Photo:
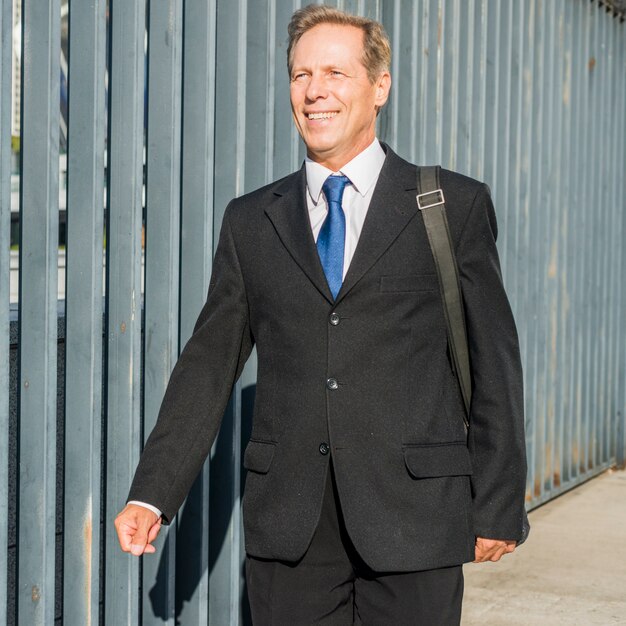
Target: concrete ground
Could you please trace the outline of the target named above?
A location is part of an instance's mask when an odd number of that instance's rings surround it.
[[[465,566],[465,595],[462,626],[536,626],[559,626],[626,625],[626,471],[609,471],[529,513],[531,533],[527,542],[512,554],[505,557],[498,563],[470,564]]]

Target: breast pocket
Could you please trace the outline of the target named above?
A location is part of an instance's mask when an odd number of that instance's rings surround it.
[[[388,293],[399,292],[414,292],[439,290],[438,278],[436,274],[413,274],[411,275],[393,275],[381,276],[380,281],[380,291]]]

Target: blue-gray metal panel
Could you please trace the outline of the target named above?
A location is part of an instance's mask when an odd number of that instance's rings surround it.
[[[596,294],[596,285],[594,279],[594,269],[596,261],[593,238],[596,233],[597,216],[589,210],[584,213],[586,222],[584,246],[585,274],[585,290],[583,312],[584,336],[584,356],[585,374],[583,387],[584,445],[585,472],[592,468],[594,458],[593,447],[596,416],[595,397],[595,371],[593,358],[594,354],[595,334],[593,325]],[[587,89],[587,102],[589,115],[586,133],[589,146],[587,150],[588,162],[585,173],[585,188],[583,196],[585,205],[590,208],[593,204],[593,200],[598,191],[597,166],[598,154],[596,105],[594,93],[597,88],[597,61],[596,56],[597,34],[597,21],[588,9],[587,14],[589,19],[587,23],[589,42],[589,56],[590,60]],[[590,5],[589,10],[596,8]]]
[[[440,42],[439,46],[442,63],[440,72],[441,94],[441,163],[450,169],[456,169],[457,143],[458,128],[457,121],[459,102],[459,85],[460,61],[458,52],[460,24],[459,19],[461,9],[459,0],[443,3],[442,22],[439,27],[440,35]]]
[[[503,276],[513,311],[519,323],[518,309],[521,305],[519,295],[520,273],[520,259],[522,255],[522,243],[520,239],[520,220],[522,216],[519,205],[520,197],[520,162],[522,130],[522,106],[524,90],[523,55],[523,29],[518,26],[522,23],[522,3],[513,3],[510,8],[510,21],[508,27],[511,45],[510,67],[503,69],[509,73],[509,90],[508,105],[509,111],[510,141],[508,150],[502,158],[506,163],[506,168],[508,173],[506,186],[500,186],[495,201],[498,212],[504,212],[511,225],[507,227],[505,248],[506,253],[502,260]]]
[[[287,46],[287,28],[292,12],[302,4],[297,0],[274,0],[273,5],[275,13],[275,21],[268,24],[272,30],[270,37],[275,43],[276,49],[273,74],[275,83],[273,89],[275,100],[273,104],[273,135],[272,140],[275,147],[272,153],[272,159],[271,178],[276,179],[286,176],[300,166],[299,157],[300,143],[299,136],[292,121],[292,116],[289,98],[289,88],[290,84],[286,58]]]
[[[547,273],[549,250],[551,239],[549,214],[550,210],[549,197],[551,186],[546,179],[549,151],[545,145],[545,138],[549,132],[549,100],[551,92],[549,80],[549,60],[550,42],[547,5],[543,0],[537,0],[535,18],[535,31],[537,35],[535,62],[535,75],[537,82],[535,97],[534,149],[539,158],[534,159],[531,169],[534,181],[532,207],[541,236],[535,236],[533,242],[535,255],[532,270],[535,293],[534,300],[539,320],[536,329],[534,353],[538,377],[536,414],[541,428],[541,445],[538,449],[537,462],[537,470],[543,490],[549,489],[550,477],[550,447],[548,405],[549,385],[548,381],[547,346],[549,339],[547,319],[549,319]]]
[[[610,460],[608,444],[610,437],[610,411],[607,401],[606,385],[607,381],[606,358],[606,340],[608,301],[607,286],[609,281],[608,256],[611,252],[608,239],[607,218],[611,216],[612,209],[607,202],[607,174],[609,170],[599,157],[597,166],[598,172],[598,200],[607,209],[598,212],[598,235],[594,238],[596,249],[595,281],[597,286],[597,302],[601,305],[594,308],[594,327],[598,335],[594,346],[595,397],[594,407],[596,414],[596,421],[594,453],[594,467],[606,465]],[[606,55],[598,64],[598,77],[599,91],[606,96],[600,99],[595,92],[598,123],[598,136],[605,146],[610,146],[610,137],[607,126],[610,113],[609,109],[611,89],[608,73],[610,66],[610,56]],[[605,20],[597,20],[599,41],[602,47],[606,46],[609,21]]]
[[[18,570],[18,620],[25,624],[52,624],[55,616],[54,592],[57,388],[57,284],[58,228],[60,53],[60,0],[43,3],[28,1],[23,3],[21,156],[20,241],[19,329],[19,413]]]
[[[621,305],[624,272],[622,268],[624,239],[621,235],[624,222],[624,212],[620,210],[619,200],[625,197],[623,193],[624,176],[620,176],[620,160],[624,163],[624,142],[620,138],[625,136],[624,121],[626,117],[626,109],[623,91],[624,77],[626,73],[623,50],[620,50],[619,42],[623,40],[617,19],[612,25],[611,49],[613,56],[613,69],[611,74],[614,78],[612,85],[613,90],[611,115],[615,122],[615,130],[611,129],[613,146],[611,158],[613,174],[609,202],[613,209],[612,240],[611,245],[615,256],[612,264],[613,278],[611,282],[612,298],[611,310],[612,314],[611,328],[608,339],[611,347],[611,368],[613,376],[609,392],[612,398],[611,404],[614,417],[614,452],[616,463],[623,464],[623,448],[620,436],[620,427],[623,423],[622,415],[624,407],[620,396],[624,378],[620,376],[621,336],[624,317],[618,312],[625,310]]]
[[[227,204],[232,198],[242,194],[244,190],[245,160],[246,102],[246,44],[247,2],[242,0],[217,5],[217,59],[216,82],[216,126],[215,139],[220,153],[215,162],[214,175],[215,179],[214,194],[215,213],[214,226],[214,244],[218,240],[222,217]]]
[[[114,527],[110,521],[123,506],[139,456],[141,432],[140,417],[142,204],[142,161],[143,143],[145,4],[141,2],[110,0],[110,37],[109,103],[107,235],[107,374],[106,510],[105,622],[112,624],[136,624],[139,618],[139,560],[120,551]]]
[[[271,157],[274,151],[274,107],[275,93],[274,89],[275,59],[275,50],[273,22],[275,15],[275,0],[259,0],[249,4],[247,14],[248,28],[245,66],[247,75],[246,88],[249,93],[255,94],[255,98],[246,98],[246,119],[254,122],[247,125],[245,135],[245,191],[256,189],[272,181],[273,161]]]
[[[606,102],[607,110],[607,118],[605,122],[607,141],[612,166],[605,172],[606,184],[605,200],[608,207],[606,228],[607,236],[606,250],[607,256],[605,270],[608,277],[605,281],[606,313],[605,347],[606,375],[603,382],[606,399],[606,421],[607,437],[604,454],[613,464],[616,460],[617,410],[618,411],[616,390],[620,387],[616,376],[615,345],[613,338],[617,336],[615,321],[619,303],[619,286],[616,281],[620,266],[619,243],[615,235],[621,220],[618,199],[615,195],[615,179],[618,173],[615,168],[616,140],[614,129],[620,109],[616,108],[616,97],[617,81],[613,79],[616,69],[616,54],[609,55],[606,79],[607,89],[610,95]],[[614,23],[608,23],[607,28],[607,37],[606,48],[615,51],[617,38]]]
[[[471,72],[474,41],[473,17],[474,13],[474,0],[468,0],[460,3],[459,26],[456,35],[458,39],[458,63],[459,67],[457,81],[457,119],[450,122],[457,126],[456,135],[454,169],[468,175],[471,165],[470,150],[471,118],[472,110],[471,106],[473,81]],[[414,46],[419,50],[419,42]]]
[[[565,436],[565,444],[567,451],[567,460],[563,483],[574,479],[577,474],[578,455],[577,418],[576,406],[577,390],[576,377],[577,365],[575,357],[576,347],[576,319],[571,313],[575,308],[577,295],[576,283],[578,220],[578,212],[576,208],[576,177],[579,154],[579,133],[573,132],[580,120],[579,82],[579,72],[581,55],[580,44],[580,3],[574,2],[567,5],[571,15],[571,38],[567,70],[569,78],[565,96],[568,103],[568,119],[566,136],[568,143],[566,144],[568,163],[567,168],[562,173],[566,182],[566,194],[563,199],[567,221],[567,228],[565,235],[567,242],[566,258],[564,267],[566,296],[564,311],[566,322],[564,341],[567,347],[566,367],[563,371],[561,379],[564,386]]]
[[[556,398],[557,390],[554,384],[558,356],[557,351],[558,330],[556,324],[559,306],[558,291],[557,266],[559,246],[558,231],[559,215],[558,198],[560,178],[554,176],[555,169],[560,165],[559,132],[557,109],[558,90],[554,88],[560,79],[560,74],[558,42],[554,40],[558,28],[553,4],[547,3],[545,7],[546,39],[549,44],[544,47],[544,81],[547,87],[544,93],[545,126],[544,135],[544,142],[548,144],[544,162],[547,168],[543,173],[545,177],[543,184],[545,188],[541,200],[545,223],[544,229],[548,240],[545,252],[545,264],[542,274],[542,281],[545,298],[544,311],[546,340],[542,348],[542,357],[546,373],[545,413],[546,417],[546,432],[550,434],[549,444],[546,449],[546,480],[551,489],[555,480],[560,480],[560,471],[557,466],[557,431]]]
[[[148,32],[148,116],[146,158],[146,218],[144,324],[144,398],[144,439],[148,436],[155,424],[169,377],[178,357],[179,300],[181,123],[183,0],[150,2]],[[175,624],[175,557],[176,535],[174,526],[162,528],[156,541],[157,557],[145,557],[142,568],[143,624]]]
[[[555,462],[553,487],[559,487],[563,480],[567,480],[565,460],[566,453],[565,440],[565,419],[564,402],[567,379],[568,360],[565,358],[567,345],[565,341],[567,325],[567,294],[565,288],[567,273],[567,242],[568,206],[564,199],[567,193],[566,176],[557,176],[556,181],[556,189],[554,199],[556,217],[555,224],[555,236],[557,247],[549,273],[555,281],[554,287],[558,305],[557,310],[552,311],[553,333],[556,334],[551,343],[552,354],[551,387],[554,393],[554,456]],[[563,12],[557,12],[555,19],[558,38],[556,42],[557,49],[554,86],[554,103],[556,112],[553,124],[557,165],[553,169],[553,174],[567,170],[569,154],[565,146],[569,139],[568,125],[570,121],[567,94],[569,88],[568,77],[568,54],[571,48],[568,11],[572,5],[566,5]]]
[[[399,32],[400,36],[391,40],[392,50],[392,64],[391,71],[392,77],[403,75],[412,78],[406,81],[400,81],[392,80],[390,93],[388,102],[379,115],[379,131],[382,131],[387,141],[407,151],[411,148],[409,132],[398,134],[398,127],[411,128],[412,122],[411,110],[405,107],[400,108],[400,102],[405,98],[412,100],[416,89],[416,82],[412,70],[415,66],[410,55],[404,54],[401,48],[403,41],[403,35],[409,37],[411,32],[405,33],[400,29],[411,29],[415,26],[413,19],[409,19],[417,10],[417,4],[413,2],[406,3],[401,0],[394,0],[393,4],[388,2],[384,7],[383,20],[386,24],[386,29],[391,32]],[[404,5],[405,20],[400,21],[400,8]],[[386,21],[392,20],[391,25]],[[405,142],[404,145],[398,141]],[[408,92],[405,97],[405,90]]]
[[[184,345],[192,333],[193,327],[206,297],[212,265],[213,241],[213,176],[215,145],[215,65],[216,43],[216,3],[202,0],[187,0],[184,4],[183,126],[182,131],[180,303],[180,346]],[[177,613],[181,624],[207,624],[209,595],[209,461],[204,466],[177,518],[177,558],[184,567],[185,576],[179,576],[176,581]]]
[[[582,97],[583,74],[586,61],[583,48],[582,3],[577,2],[573,3],[572,80],[571,94],[573,139],[575,147],[572,151],[571,165],[567,176],[570,183],[571,242],[572,252],[569,262],[570,310],[579,311],[581,264],[580,244],[581,238],[585,234],[581,227],[580,199],[577,203],[575,198],[580,198],[581,186],[580,164],[584,155],[582,151],[582,134],[579,129],[583,128],[584,115]],[[568,338],[571,356],[570,361],[569,389],[568,393],[571,437],[570,450],[570,473],[574,481],[579,474],[582,452],[580,442],[580,373],[582,365],[580,359],[580,315],[573,315],[570,321],[570,330]]]
[[[423,20],[425,53],[423,61],[425,79],[422,84],[424,89],[424,106],[426,114],[422,120],[422,142],[426,150],[427,162],[441,163],[441,125],[437,123],[440,119],[441,107],[441,82],[439,78],[441,71],[440,29],[443,7],[443,0],[424,0],[424,16]]]
[[[484,89],[485,98],[484,109],[484,123],[483,128],[484,138],[481,148],[484,165],[478,177],[491,185],[500,184],[498,164],[498,159],[489,158],[493,154],[497,154],[497,136],[505,130],[502,124],[502,117],[505,113],[499,105],[499,69],[502,58],[502,52],[500,46],[499,16],[501,3],[497,0],[487,0],[484,6],[483,21],[485,44],[485,66]]]
[[[11,136],[7,131],[11,126],[12,39],[13,19],[11,0],[3,0],[0,6],[0,546],[8,546],[8,493],[9,483],[8,450],[9,428],[9,376],[10,290],[10,236],[11,214]],[[7,608],[7,550],[3,548],[0,552],[0,624],[6,624]]]
[[[65,578],[63,590],[63,619],[68,624],[97,624],[99,619],[102,397],[102,360],[103,352],[102,329],[104,182],[104,168],[106,29],[106,0],[97,0],[92,3],[72,2],[69,14],[69,68],[70,82],[67,170],[67,203],[65,375],[65,511],[63,533],[67,539],[63,544],[63,569],[72,575]]]
[[[580,393],[578,409],[580,422],[579,429],[579,444],[580,448],[579,467],[579,475],[583,477],[588,468],[588,409],[587,400],[589,396],[588,385],[590,374],[588,359],[588,350],[587,339],[589,332],[587,325],[589,300],[586,296],[590,287],[587,273],[583,268],[587,268],[589,261],[587,251],[589,245],[588,241],[591,233],[590,218],[591,212],[582,210],[580,222],[582,234],[579,251],[581,262],[580,270],[579,295],[580,316],[579,325],[579,352],[580,366],[578,374],[578,383],[580,387]],[[584,124],[582,131],[582,147],[586,152],[586,160],[579,163],[579,173],[582,184],[579,191],[582,205],[588,207],[590,198],[588,191],[590,183],[590,172],[593,166],[592,144],[590,140],[590,133],[593,112],[590,103],[589,73],[591,28],[591,14],[593,6],[589,5],[583,9],[582,22],[582,42],[584,55],[583,60],[585,68],[581,82],[581,101]]]
[[[470,173],[474,178],[484,179],[484,154],[485,114],[486,100],[485,96],[486,90],[487,54],[487,36],[486,29],[487,7],[486,0],[475,0],[473,20],[474,46],[472,57],[472,70],[473,84],[471,105],[472,109],[471,128],[471,149],[473,156]]]
[[[598,348],[600,337],[598,303],[600,287],[597,282],[600,250],[596,238],[601,236],[600,223],[601,215],[592,211],[588,232],[587,261],[589,286],[586,293],[587,309],[587,374],[587,400],[586,404],[587,424],[587,447],[588,453],[587,468],[591,469],[597,466],[597,447],[599,438],[598,421]],[[601,70],[602,60],[596,59],[596,46],[601,42],[600,20],[592,19],[591,26],[592,49],[591,53],[597,61],[590,73],[590,105],[594,113],[590,123],[591,138],[590,163],[590,186],[587,191],[588,206],[593,207],[595,197],[601,204],[601,191],[600,148],[601,126],[599,117],[602,113],[602,106],[596,95],[596,91],[601,88]]]
[[[532,124],[531,151],[535,156],[530,163],[530,219],[535,231],[530,242],[529,273],[529,296],[534,322],[530,327],[529,357],[534,383],[534,410],[531,416],[535,422],[535,434],[534,444],[535,450],[534,467],[536,488],[541,494],[545,485],[546,459],[545,455],[546,441],[546,415],[545,411],[546,379],[544,352],[546,339],[544,298],[545,247],[548,243],[545,220],[544,155],[543,147],[544,119],[543,113],[545,82],[545,23],[543,14],[544,0],[535,0],[531,22],[531,28],[533,35],[533,55],[532,59],[534,80],[532,96]]]
[[[618,255],[616,264],[620,269],[617,273],[615,289],[617,293],[616,303],[617,307],[615,325],[616,331],[613,337],[616,347],[616,359],[615,368],[617,383],[615,391],[617,424],[616,433],[616,461],[619,466],[623,466],[626,459],[626,334],[624,320],[624,311],[626,311],[626,289],[624,285],[626,274],[626,217],[620,207],[620,200],[626,199],[626,178],[623,174],[623,167],[626,162],[626,143],[622,139],[626,134],[626,47],[621,26],[616,23],[614,25],[615,32],[615,48],[614,52],[616,60],[615,82],[616,86],[615,105],[616,128],[614,133],[616,148],[614,154],[614,171],[620,173],[614,181],[614,202],[621,226],[615,227],[615,250],[621,249],[621,260]]]
[[[517,30],[512,28],[513,3],[499,3],[498,30],[500,37],[498,45],[500,49],[497,59],[497,100],[499,108],[498,115],[498,130],[493,139],[494,153],[504,156],[495,162],[493,177],[485,176],[487,183],[493,186],[493,200],[499,212],[498,231],[498,247],[500,252],[502,273],[506,282],[507,275],[507,265],[509,245],[511,241],[511,232],[515,232],[514,226],[513,215],[507,206],[507,197],[510,187],[510,161],[506,157],[510,152],[514,130],[512,124],[515,112],[512,108],[511,101],[512,81],[514,77],[512,71],[512,55],[515,42],[514,34]],[[505,282],[506,287],[510,286]]]
[[[239,614],[239,598],[241,590],[240,517],[241,382],[236,385],[217,440],[211,454],[210,498],[209,593],[209,622],[219,624],[237,623]],[[247,49],[248,1],[238,0],[236,2],[218,3],[217,12],[216,96],[215,105],[215,138],[218,157],[215,161],[214,212],[214,242],[216,245],[225,208],[230,199],[243,193],[245,172],[245,150],[247,82]]]
[[[604,463],[614,463],[615,457],[613,445],[615,430],[615,408],[612,402],[612,391],[615,387],[611,365],[611,342],[608,334],[611,329],[611,313],[614,309],[613,297],[611,292],[614,262],[614,251],[612,245],[612,226],[615,222],[615,208],[611,201],[611,195],[610,191],[612,167],[603,169],[603,203],[608,209],[604,214],[604,230],[605,234],[603,256],[603,263],[600,277],[603,286],[602,331],[602,342],[601,349],[602,369],[600,375],[601,393],[603,401],[600,407],[600,416],[603,420],[603,439],[599,452],[600,457]],[[608,96],[604,101],[605,116],[602,122],[604,127],[603,131],[609,155],[612,148],[614,119],[613,108],[614,83],[612,79],[613,71],[613,56],[608,54],[603,74],[603,79],[605,92]],[[604,21],[604,47],[609,47],[613,44],[611,36],[611,22]]]

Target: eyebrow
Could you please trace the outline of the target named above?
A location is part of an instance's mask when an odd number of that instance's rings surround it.
[[[323,71],[341,70],[343,72],[349,74],[348,69],[345,65],[339,63],[331,64],[333,63],[324,65],[320,69]],[[291,73],[292,75],[299,72],[309,72],[311,71],[309,67],[305,65],[301,65],[299,66],[293,66]]]

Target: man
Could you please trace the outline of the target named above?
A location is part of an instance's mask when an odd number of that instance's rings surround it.
[[[302,170],[230,203],[225,213],[208,296],[193,334],[173,372],[157,423],[146,445],[131,488],[129,503],[115,520],[122,548],[136,555],[153,551],[161,514],[168,522],[174,517],[212,445],[228,398],[254,343],[258,350],[258,378],[252,435],[243,460],[248,473],[243,502],[249,596],[254,624],[459,624],[463,584],[462,562],[496,560],[514,548],[522,533],[526,468],[523,431],[522,378],[515,326],[502,284],[495,242],[496,219],[487,187],[466,177],[443,170],[441,180],[463,293],[474,384],[469,433],[465,432],[461,394],[451,364],[439,287],[423,221],[416,205],[416,169],[375,139],[375,119],[390,94],[390,45],[379,23],[313,4],[293,14],[289,29],[288,63],[293,117],[308,150]]]

